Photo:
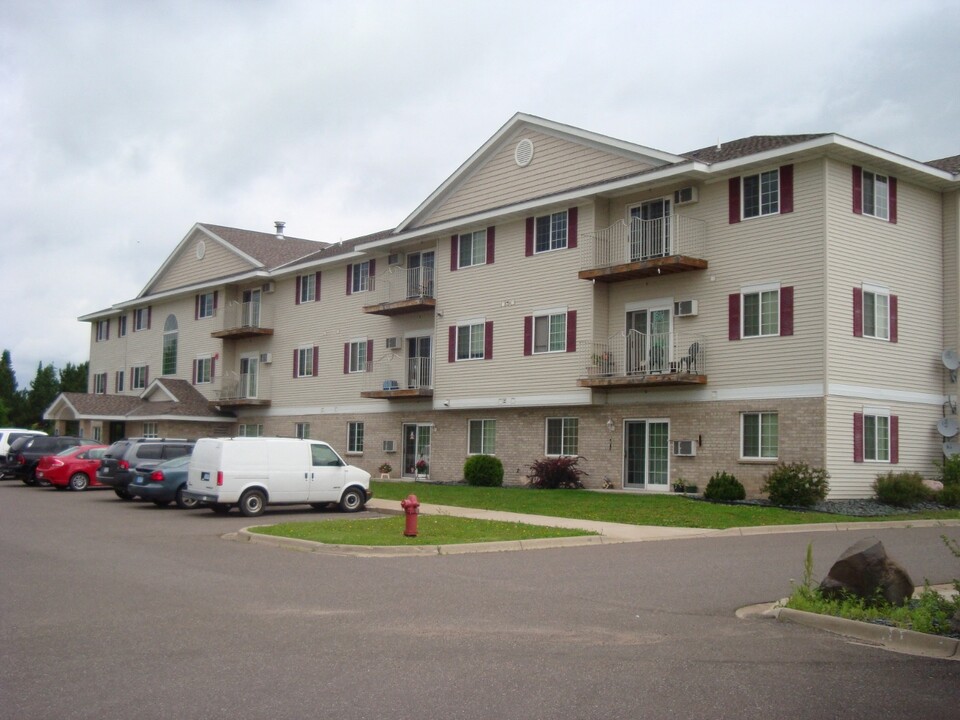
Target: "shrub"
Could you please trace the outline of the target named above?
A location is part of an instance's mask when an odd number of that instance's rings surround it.
[[[717,471],[710,479],[704,491],[704,498],[708,500],[719,501],[732,501],[745,499],[746,495],[745,488],[734,476],[729,474],[724,471]]]
[[[942,490],[937,495],[937,500],[939,503],[948,507],[960,507],[960,484],[945,484]]]
[[[903,472],[897,473],[890,472],[877,476],[873,486],[876,498],[882,503],[901,507],[908,507],[931,497],[931,492],[923,483],[923,479],[919,473],[913,472]]]
[[[580,456],[547,457],[536,461],[530,467],[530,485],[535,488],[546,489],[569,488],[584,488],[580,478],[589,474],[577,467]]]
[[[768,474],[761,488],[761,492],[767,493],[772,504],[783,506],[796,506],[809,507],[826,498],[829,488],[828,480],[829,474],[822,468],[812,468],[804,463],[796,463],[788,464],[780,463]]]
[[[495,487],[502,486],[504,473],[502,461],[493,455],[471,455],[465,462],[463,471],[466,482],[472,486],[490,486]]]
[[[945,458],[942,462],[934,463],[940,470],[940,475],[938,479],[946,486],[960,485],[960,454]]]

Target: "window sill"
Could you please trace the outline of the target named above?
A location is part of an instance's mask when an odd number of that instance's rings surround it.
[[[774,465],[779,462],[779,458],[745,458],[741,457],[737,461],[742,464],[755,465]]]

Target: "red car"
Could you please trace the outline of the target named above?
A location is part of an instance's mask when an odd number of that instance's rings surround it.
[[[68,488],[79,491],[84,490],[91,486],[101,486],[96,480],[96,473],[102,457],[108,446],[104,445],[83,445],[69,448],[56,455],[42,457],[37,467],[35,475],[40,482],[47,482],[59,489]]]

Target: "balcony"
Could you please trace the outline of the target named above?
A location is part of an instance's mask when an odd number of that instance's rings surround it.
[[[632,330],[626,333],[620,333],[602,342],[594,342],[589,362],[577,383],[579,387],[598,388],[642,388],[707,384],[704,339],[676,333],[644,334]]]
[[[435,291],[435,269],[431,267],[404,268],[399,266],[394,266],[383,276],[378,276],[376,286],[376,304],[363,306],[363,312],[373,314],[389,316],[425,311],[434,312],[436,306]]]
[[[398,355],[392,355],[381,360],[368,363],[368,371],[364,377],[364,385],[360,397],[386,399],[429,398],[433,396],[432,379],[432,359],[420,357],[403,359]]]
[[[217,399],[210,403],[215,406],[222,408],[231,408],[255,406],[267,406],[271,405],[270,396],[270,376],[262,373],[244,373],[228,372],[222,377],[220,389],[217,393]]]
[[[702,220],[680,215],[671,215],[666,217],[649,220],[634,218],[629,222],[621,221],[607,228],[594,233],[586,233],[581,236],[582,268],[578,274],[578,278],[607,282],[616,282],[639,278],[706,269],[709,265],[705,259],[707,226]]]
[[[273,325],[273,306],[265,306],[260,302],[239,302],[235,301],[228,304],[223,311],[223,325],[221,330],[212,332],[211,336],[215,338],[234,339],[248,338],[274,334]]]

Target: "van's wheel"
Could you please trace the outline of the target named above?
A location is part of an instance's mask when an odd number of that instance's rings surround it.
[[[357,512],[363,509],[365,502],[365,495],[361,489],[351,487],[347,489],[344,493],[339,503],[340,511],[349,513]]]
[[[128,501],[132,500],[133,497],[126,488],[114,488],[114,491],[117,497],[123,500]]]
[[[175,500],[178,507],[184,509],[191,509],[196,508],[199,502],[196,498],[188,498],[183,496],[184,488],[182,485],[177,491]]]
[[[230,505],[221,503],[213,503],[207,506],[215,513],[221,515],[225,515],[229,513],[231,508]]]
[[[264,511],[266,504],[266,499],[264,493],[258,490],[249,490],[240,498],[239,507],[242,514],[246,517],[255,517],[261,515]]]
[[[69,486],[71,490],[80,491],[86,490],[89,485],[89,478],[85,473],[77,472],[72,475],[69,479]]]

